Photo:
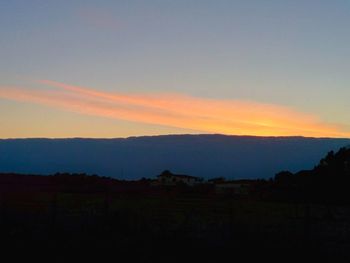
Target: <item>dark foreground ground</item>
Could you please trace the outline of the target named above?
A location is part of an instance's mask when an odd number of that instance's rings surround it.
[[[260,262],[264,261],[273,262],[350,262],[350,206],[345,206],[285,203],[251,200],[242,197],[178,193],[146,195],[139,194],[73,193],[18,192],[1,194],[0,221],[1,257],[11,256],[6,262],[27,262],[30,258],[37,262],[214,262]]]

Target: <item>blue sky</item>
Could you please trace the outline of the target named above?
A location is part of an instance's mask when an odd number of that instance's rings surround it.
[[[0,4],[0,87],[19,87],[23,89],[40,89],[36,80],[49,80],[93,89],[100,92],[131,94],[185,94],[194,98],[240,101],[281,106],[300,113],[311,115],[321,124],[336,125],[338,130],[345,134],[350,131],[350,84],[348,71],[350,67],[350,1],[205,1],[160,0],[134,1],[37,1],[2,0]],[[114,137],[134,135],[195,132],[216,132],[215,128],[210,130],[159,122],[145,122],[138,119],[116,118],[110,119],[94,114],[41,104],[36,101],[20,101],[8,98],[0,98],[0,120],[6,127],[6,131],[0,132],[0,137],[72,137],[77,136]],[[62,129],[61,133],[54,128],[56,124],[62,127],[70,126],[71,130]],[[86,132],[89,126],[99,126],[92,133]]]

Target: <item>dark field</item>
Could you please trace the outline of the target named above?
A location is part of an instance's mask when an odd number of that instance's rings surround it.
[[[210,262],[224,262],[262,260],[285,262],[314,261],[331,262],[350,262],[350,207],[344,206],[259,201],[241,197],[172,192],[159,194],[53,193],[38,192],[34,193],[5,193],[1,197],[1,236],[3,255],[8,254],[12,257],[12,262],[33,258],[37,262],[161,262],[201,261]]]

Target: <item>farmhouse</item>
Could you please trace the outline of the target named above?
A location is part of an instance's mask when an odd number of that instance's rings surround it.
[[[165,171],[164,171],[159,175],[158,176],[158,184],[160,185],[169,186],[173,186],[179,184],[185,184],[191,186],[202,182],[202,178],[186,175],[174,174],[167,170]]]

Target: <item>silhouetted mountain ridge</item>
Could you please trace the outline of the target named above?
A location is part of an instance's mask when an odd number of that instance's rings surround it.
[[[204,135],[171,135],[149,136],[109,139],[76,138],[68,139],[49,139],[45,138],[31,139],[10,139],[0,140],[0,172],[8,172],[45,174],[52,174],[58,172],[83,173],[95,174],[122,179],[138,179],[144,177],[154,177],[162,171],[168,169],[177,173],[183,173],[206,178],[221,177],[238,179],[245,178],[270,178],[277,172],[283,170],[289,170],[293,172],[314,167],[326,152],[350,145],[350,139],[291,137],[270,137],[211,135]]]

